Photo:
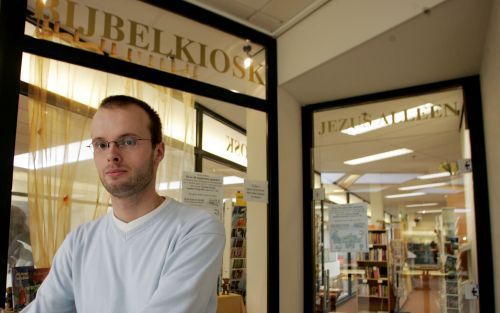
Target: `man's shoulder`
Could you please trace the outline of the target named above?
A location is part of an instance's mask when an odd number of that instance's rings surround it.
[[[170,220],[170,221],[174,220],[179,223],[186,227],[196,229],[204,230],[209,232],[213,232],[220,233],[224,234],[224,229],[222,224],[220,220],[214,215],[203,209],[195,207],[179,202],[175,200],[171,199],[165,212],[167,214],[166,221]]]

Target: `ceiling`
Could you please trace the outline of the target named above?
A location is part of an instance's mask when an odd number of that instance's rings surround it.
[[[276,37],[292,27],[301,20],[331,0],[250,0],[246,1],[240,0],[187,0],[191,3],[222,15],[258,30],[271,36]]]

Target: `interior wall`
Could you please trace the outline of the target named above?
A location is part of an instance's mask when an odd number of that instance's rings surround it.
[[[487,38],[484,51],[480,75],[481,75],[481,83],[483,106],[483,111],[487,165],[490,213],[492,234],[492,238],[500,238],[500,228],[496,225],[500,220],[500,177],[500,147],[498,144],[498,138],[500,138],[500,127],[498,127],[498,118],[500,115],[500,106],[499,102],[500,96],[500,61],[500,0],[494,0],[491,11],[490,22]],[[500,240],[493,240],[493,248],[496,312],[500,312]]]
[[[278,149],[279,157],[279,204],[280,268],[280,312],[293,313],[303,312],[303,253],[302,182],[301,119],[301,109],[299,104],[286,92],[279,88],[278,93],[278,139],[279,145]]]
[[[268,237],[267,220],[267,204],[259,202],[247,201],[247,225],[246,229],[247,249],[247,258],[246,262],[247,276],[247,285],[246,304],[248,313],[267,313],[267,302],[261,300],[267,298],[267,241]],[[248,161],[247,174],[247,179],[257,181],[267,181],[267,150],[266,146],[267,126],[267,117],[266,113],[250,109],[246,109],[247,123],[247,157]],[[276,208],[269,207],[271,210]]]

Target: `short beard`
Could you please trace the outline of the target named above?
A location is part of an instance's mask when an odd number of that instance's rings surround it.
[[[153,167],[153,160],[151,160],[146,168],[141,168],[141,171],[134,175],[130,180],[117,185],[111,185],[107,184],[101,176],[101,181],[106,190],[113,196],[117,198],[127,198],[136,195],[140,193],[150,184],[153,179],[154,168]]]

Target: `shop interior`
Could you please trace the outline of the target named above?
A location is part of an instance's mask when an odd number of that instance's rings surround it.
[[[316,312],[479,312],[471,294],[477,282],[477,269],[472,174],[468,128],[465,121],[462,88],[453,88],[430,93],[314,111],[314,146],[313,151],[314,183],[317,194],[314,201],[315,285]],[[368,236],[367,248],[361,249],[338,245],[356,233],[351,231],[339,236],[339,225],[335,220],[335,209],[347,205],[364,207],[366,223],[364,236]]]

